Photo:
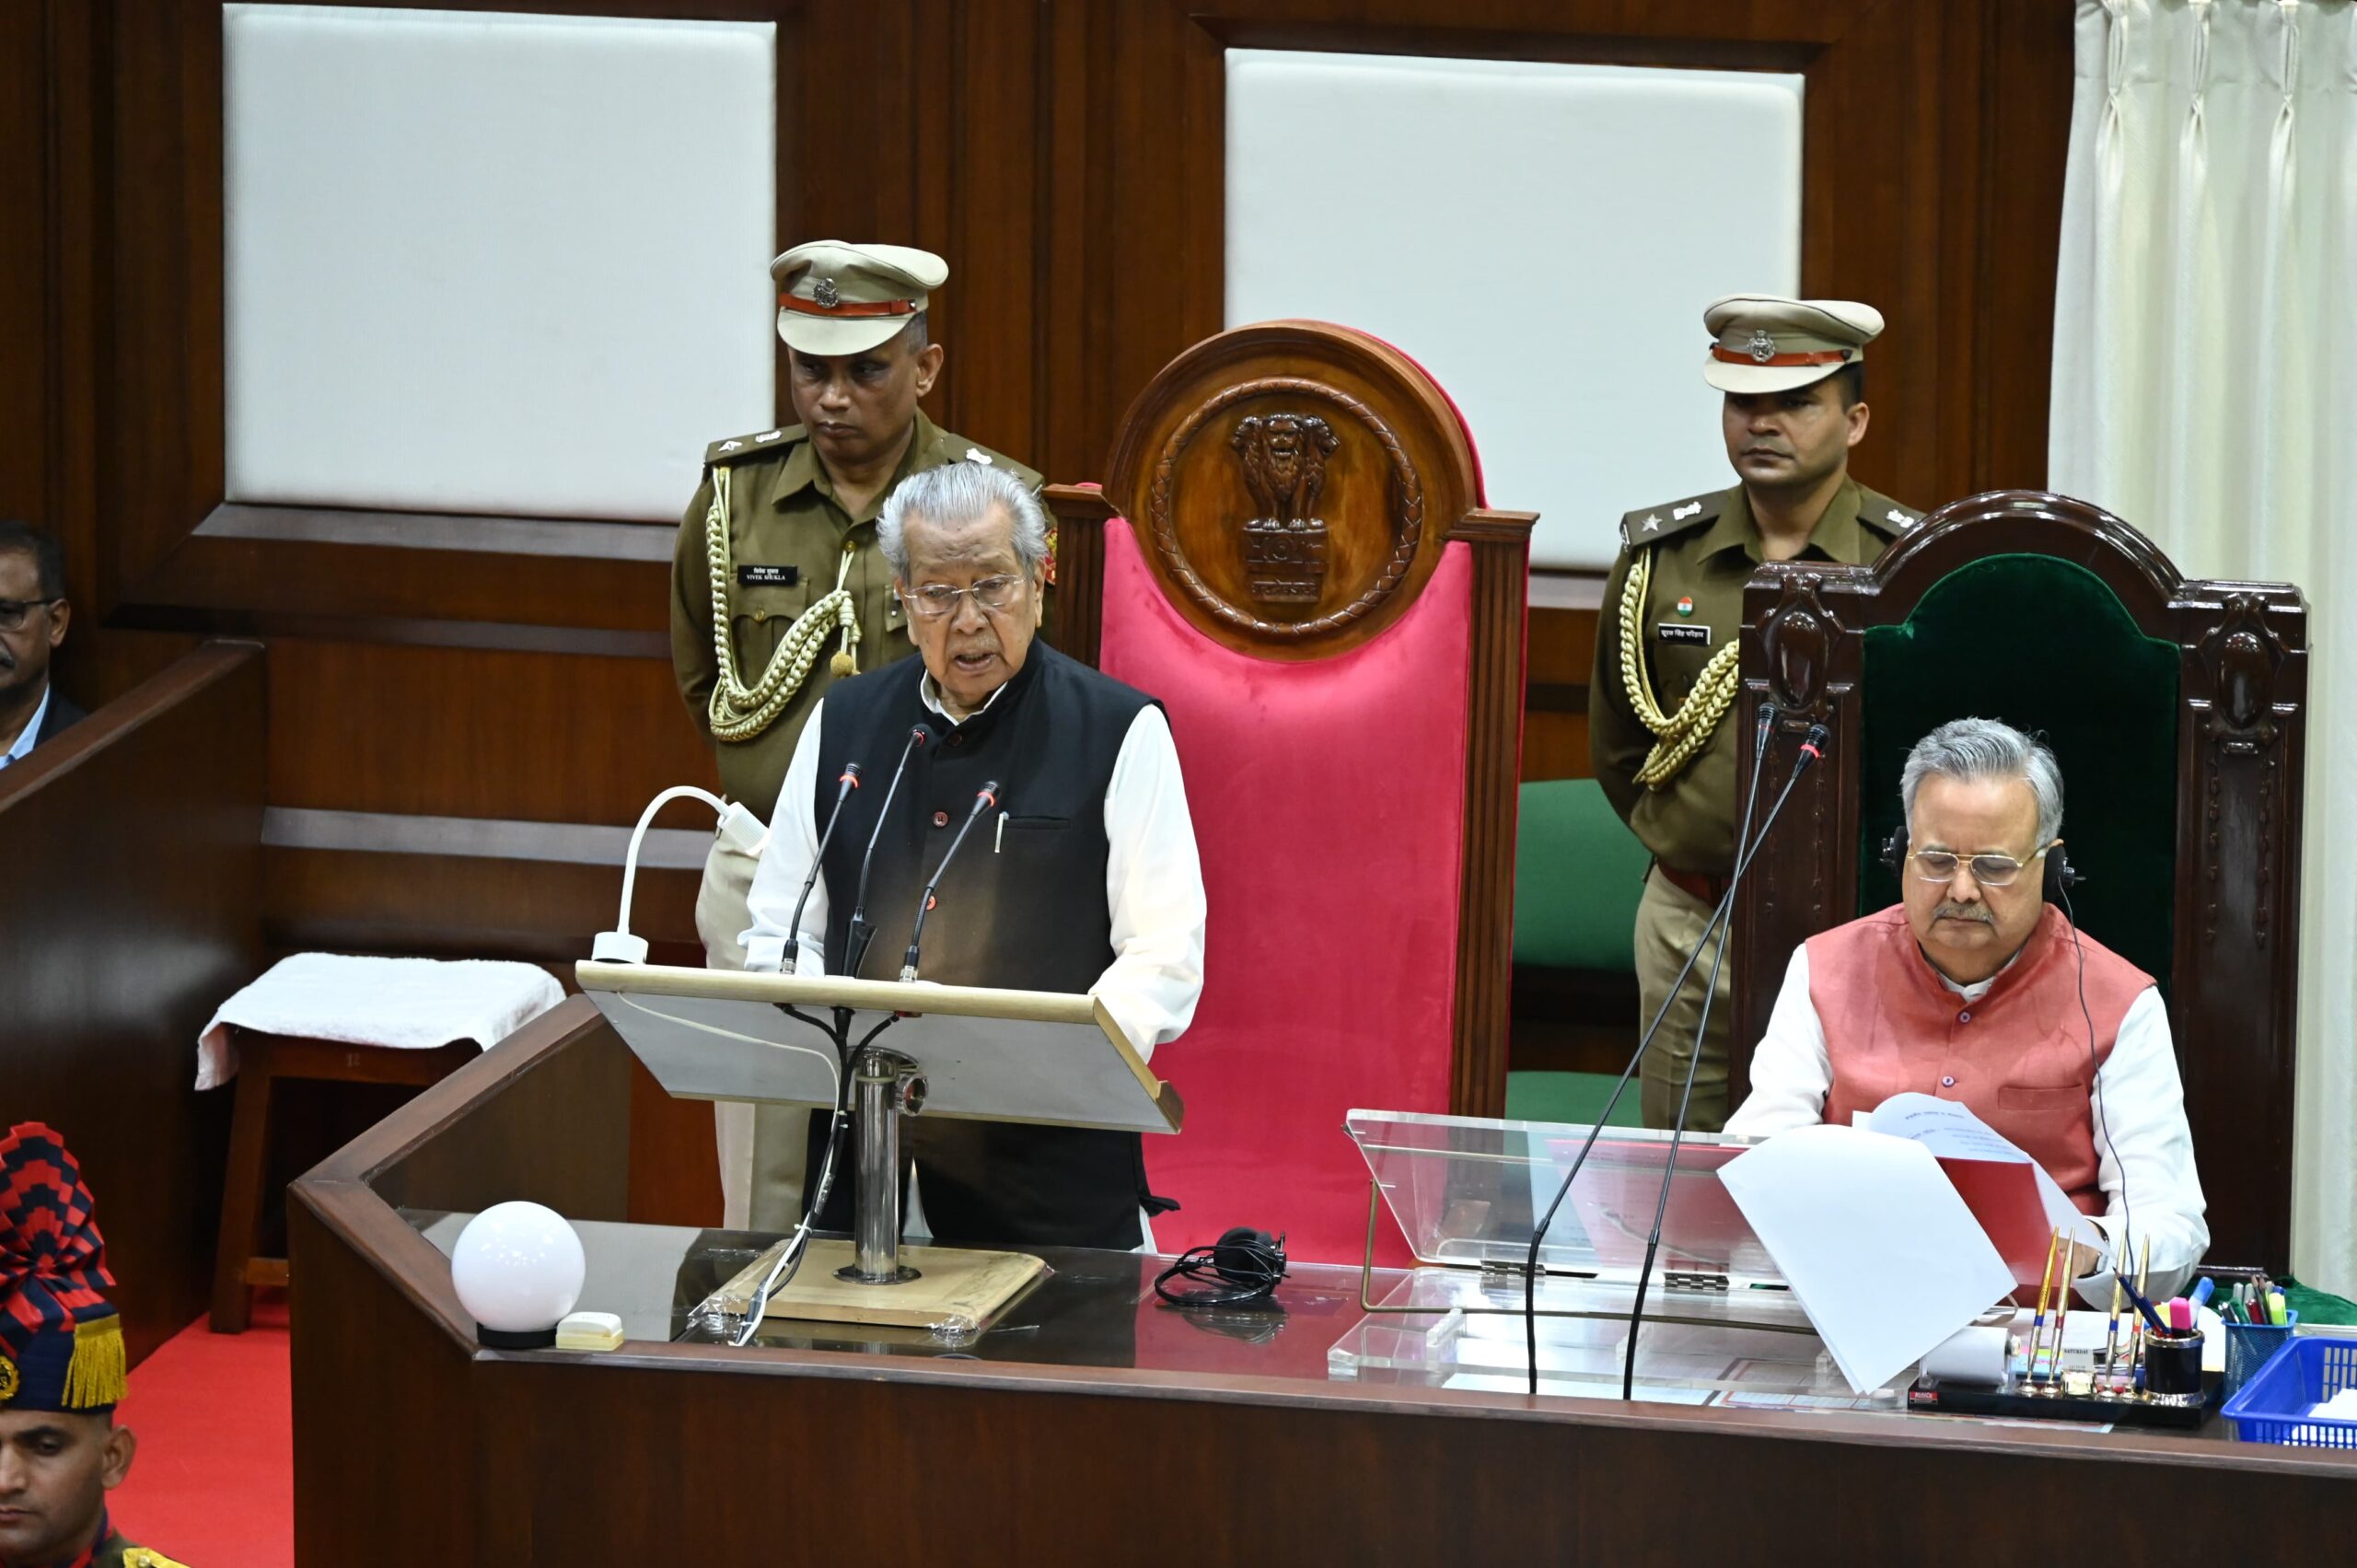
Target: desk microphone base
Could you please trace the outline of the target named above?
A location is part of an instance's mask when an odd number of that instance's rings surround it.
[[[772,1294],[766,1318],[911,1328],[972,1335],[989,1327],[1003,1310],[1048,1272],[1042,1259],[1025,1253],[920,1247],[900,1247],[897,1257],[916,1277],[877,1285],[837,1276],[853,1266],[855,1249],[849,1239],[813,1239],[794,1281]],[[772,1254],[766,1252],[720,1293],[749,1298],[770,1266]]]

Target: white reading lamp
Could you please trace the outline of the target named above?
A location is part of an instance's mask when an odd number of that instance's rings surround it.
[[[594,961],[644,965],[650,949],[647,940],[630,932],[630,920],[636,865],[645,833],[658,811],[671,800],[691,796],[707,803],[720,817],[720,834],[757,859],[764,851],[770,833],[760,819],[740,802],[726,801],[697,786],[673,786],[659,793],[644,809],[631,838],[626,854],[617,928],[596,935],[592,955]]]

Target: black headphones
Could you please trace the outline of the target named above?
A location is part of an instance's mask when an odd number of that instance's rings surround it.
[[[1155,1279],[1155,1291],[1161,1299],[1182,1307],[1228,1307],[1268,1301],[1287,1271],[1284,1238],[1248,1226],[1237,1226],[1225,1231],[1215,1244],[1190,1248]],[[1173,1290],[1167,1283],[1175,1278],[1207,1286],[1198,1290]]]
[[[2042,897],[2049,903],[2064,901],[2064,895],[2082,881],[2082,877],[2070,863],[2064,845],[2058,840],[2046,853],[2043,863]],[[1894,877],[1903,881],[1904,867],[1911,851],[1908,828],[1902,823],[1884,844],[1879,856],[1880,862]]]

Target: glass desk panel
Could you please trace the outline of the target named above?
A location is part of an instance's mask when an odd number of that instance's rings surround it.
[[[1863,1397],[1853,1394],[1790,1293],[1767,1289],[1730,1293],[1666,1292],[1657,1283],[1648,1292],[1632,1393],[1639,1400],[1703,1405],[1804,1406],[1867,1411],[1900,1410],[1910,1372]],[[1521,1278],[1456,1269],[1419,1270],[1383,1295],[1376,1311],[1345,1333],[1329,1353],[1329,1371],[1341,1379],[1526,1393],[1528,1365]],[[1538,1282],[1538,1310],[1592,1312],[1596,1317],[1538,1317],[1539,1388],[1544,1393],[1618,1400],[1634,1287],[1610,1282],[1546,1275]]]
[[[937,1339],[925,1330],[769,1318],[754,1342],[757,1345],[891,1355],[1329,1380],[1329,1349],[1361,1316],[1357,1269],[1296,1264],[1276,1293],[1276,1310],[1181,1311],[1154,1295],[1152,1280],[1170,1260],[1123,1252],[1036,1247],[1051,1272],[981,1333],[958,1342]],[[734,1322],[699,1319],[695,1308],[782,1237],[776,1234],[575,1220],[587,1264],[577,1310],[611,1312],[621,1318],[628,1340],[724,1343]],[[403,1218],[447,1257],[470,1214],[403,1209]],[[1376,1290],[1388,1290],[1405,1278],[1399,1271],[1377,1271]]]
[[[1537,1215],[1544,1213],[1591,1131],[1580,1125],[1353,1109],[1345,1121],[1395,1222],[1421,1262],[1438,1265],[1524,1264]],[[1608,1127],[1603,1130],[1548,1231],[1539,1260],[1545,1270],[1601,1279],[1635,1279],[1653,1225],[1671,1145],[1668,1132]],[[1679,1144],[1655,1267],[1657,1277],[1670,1273],[1724,1275],[1735,1285],[1782,1284],[1782,1276],[1717,1177],[1718,1168],[1751,1146],[1753,1141],[1689,1132]]]

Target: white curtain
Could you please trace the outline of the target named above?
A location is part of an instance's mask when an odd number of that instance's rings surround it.
[[[2306,592],[2312,611],[2293,1267],[2307,1283],[2357,1295],[2357,18],[2349,0],[2081,0],[2077,12],[2075,93],[2058,288],[2049,468],[2051,488],[2102,505],[2153,537],[2188,575],[2292,581]]]

